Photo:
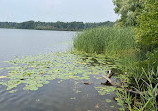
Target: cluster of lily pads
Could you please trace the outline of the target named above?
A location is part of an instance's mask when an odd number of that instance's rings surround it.
[[[90,79],[90,75],[96,74],[101,75],[106,75],[106,71],[109,69],[108,65],[99,65],[104,63],[102,62],[106,62],[97,58],[90,57],[86,56],[82,56],[77,54],[63,53],[54,53],[56,54],[50,53],[52,54],[40,55],[30,56],[26,56],[21,58],[19,57],[15,57],[15,59],[10,61],[4,61],[11,65],[11,67],[7,67],[3,68],[0,69],[0,84],[6,86],[8,91],[14,92],[15,88],[17,88],[20,84],[24,84],[23,90],[38,90],[38,88],[44,86],[42,85],[47,84],[52,80],[59,79],[59,83],[61,80],[68,79],[81,80],[85,79],[86,80]]]
[[[95,87],[95,88],[98,92],[100,95],[110,94],[110,93],[115,91],[115,87],[111,86],[107,87]]]

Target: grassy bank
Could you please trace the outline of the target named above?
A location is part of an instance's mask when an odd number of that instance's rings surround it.
[[[132,111],[132,110],[143,111],[156,111],[157,109],[156,97],[158,92],[157,89],[158,83],[158,74],[155,69],[151,70],[153,68],[146,68],[148,67],[152,67],[151,63],[154,63],[156,67],[156,65],[155,61],[157,61],[155,55],[151,54],[149,54],[149,60],[142,58],[143,53],[140,50],[135,41],[134,36],[135,38],[135,33],[134,28],[125,28],[99,27],[101,28],[96,28],[84,31],[83,33],[79,33],[74,39],[74,46],[75,50],[80,51],[81,51],[92,54],[102,54],[105,58],[107,57],[113,59],[115,59],[115,63],[122,71],[121,75],[119,75],[119,79],[121,80],[121,89],[117,89],[118,103],[118,104],[122,106],[121,110],[125,110],[127,108]],[[132,90],[137,92],[138,94],[129,93],[127,90]],[[123,106],[125,105],[126,107]]]

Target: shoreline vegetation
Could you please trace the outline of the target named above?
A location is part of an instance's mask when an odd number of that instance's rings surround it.
[[[157,13],[158,1],[153,0],[153,1],[148,0],[140,1],[136,2],[131,0],[124,1],[114,0],[115,7],[114,11],[122,16],[117,21],[113,27],[103,27],[95,28],[83,31],[83,33],[78,34],[74,39],[74,49],[80,52],[85,53],[91,55],[100,55],[105,58],[109,58],[115,61],[115,64],[118,68],[119,72],[116,71],[117,74],[113,74],[120,80],[119,86],[121,87],[116,88],[117,94],[116,92],[117,97],[116,99],[118,103],[121,107],[120,110],[125,111],[127,110],[132,111],[158,111],[158,38],[158,30],[157,28],[158,24]],[[104,77],[108,80],[110,78]]]
[[[106,21],[107,22],[91,23],[75,22],[77,21],[71,22],[59,22],[61,21],[53,22],[43,22],[37,21],[39,22],[31,21],[27,21],[25,22],[18,23],[14,22],[0,22],[0,28],[16,29],[27,29],[42,30],[51,30],[66,31],[80,31],[92,28],[94,28],[102,26],[107,26],[112,27],[114,24],[114,22]]]
[[[98,58],[102,58],[103,61],[106,57],[113,61],[114,65],[116,65],[116,68],[111,68],[111,70],[115,73],[112,75],[119,79],[120,83],[118,84],[116,83],[116,95],[117,95],[116,99],[118,103],[122,108],[119,109],[124,111],[124,110],[128,109],[131,111],[142,111],[141,109],[147,109],[146,111],[150,108],[153,109],[150,111],[156,111],[157,109],[156,102],[158,81],[158,74],[157,70],[155,73],[153,66],[149,66],[150,63],[147,64],[141,63],[148,60],[141,60],[141,53],[137,43],[136,43],[134,37],[135,39],[136,34],[134,28],[135,27],[100,27],[98,28],[97,28],[86,30],[82,33],[78,34],[74,39],[74,50],[79,54],[84,54],[88,56],[95,56]],[[152,60],[151,59],[150,57],[148,62],[154,61],[155,65],[157,64],[157,60],[156,59]],[[112,81],[108,79],[110,78],[104,78],[110,81],[111,85],[115,87],[112,83]],[[156,53],[153,57],[157,58],[157,57]],[[151,70],[147,69],[147,68],[151,67]],[[138,103],[140,109],[138,109]],[[147,104],[145,107],[143,105]]]
[[[29,21],[20,23],[8,22],[0,22],[0,28],[12,28],[25,29],[48,30],[54,30],[77,31],[84,31],[78,34],[73,40],[73,49],[72,53],[75,53],[75,55],[85,55],[87,61],[98,62],[98,69],[100,72],[100,67],[105,68],[105,67],[100,65],[109,63],[106,60],[107,58],[114,62],[115,67],[110,69],[114,72],[114,76],[119,79],[119,87],[116,88],[116,93],[117,97],[115,99],[121,107],[120,110],[125,111],[127,110],[132,111],[158,111],[158,28],[158,12],[157,14],[158,1],[154,0],[140,0],[136,1],[130,0],[113,0],[115,7],[114,12],[120,14],[120,19],[115,22],[117,23],[109,22],[109,21],[101,23],[94,23],[72,22],[66,23],[62,22],[50,23]],[[28,66],[27,65],[26,69],[31,68],[40,69],[36,73],[38,77],[40,72],[41,76],[36,79],[43,79],[43,74],[47,73],[48,69],[52,67],[51,62],[47,60],[47,56],[44,62],[40,55],[40,64],[37,58],[31,62],[26,61],[25,62],[26,58],[22,59],[14,59],[17,61],[10,61],[16,64],[26,62]],[[76,64],[76,66],[81,66],[81,72],[85,67],[86,63],[80,63],[83,61],[76,61],[72,68],[71,68],[68,64],[67,72],[65,73],[65,70],[61,70],[63,74],[68,74],[70,75],[59,76],[62,78],[66,76],[69,80],[69,78],[73,78],[76,73],[77,75],[78,69],[75,73],[73,68]],[[33,88],[31,89],[35,90],[39,88],[35,86],[43,87],[43,83],[38,83],[33,86],[26,86],[26,89]],[[22,82],[20,80],[15,86],[9,87],[11,85],[2,83],[0,84],[8,85],[8,87],[12,89]],[[30,75],[34,74],[34,72],[30,74],[30,70],[29,69],[25,76],[30,79]],[[57,78],[53,75],[48,75],[50,76],[45,76],[46,80],[52,78]],[[89,79],[88,72],[82,76],[84,76],[84,78]],[[74,74],[68,72],[70,68]],[[56,72],[60,71],[57,66]],[[13,77],[10,79],[14,81],[11,84],[15,82]],[[30,80],[26,81],[31,85]],[[60,65],[63,67],[62,60]],[[71,60],[70,56],[67,60]],[[92,68],[97,73],[96,69]],[[108,78],[104,76],[105,80]],[[19,80],[19,76],[16,78]],[[79,76],[77,79],[81,79]],[[41,73],[41,68],[43,69]],[[59,61],[61,60],[59,57]],[[71,65],[71,61],[69,62]],[[97,61],[101,61],[100,63]],[[104,74],[105,72],[103,68]],[[15,73],[13,69],[13,73]],[[54,72],[50,72],[54,74]],[[30,58],[27,59],[30,60]]]

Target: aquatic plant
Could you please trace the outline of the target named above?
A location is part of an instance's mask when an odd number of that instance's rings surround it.
[[[100,65],[101,63],[98,58],[96,58],[99,62],[100,64],[91,65],[93,61],[94,57],[86,57],[79,55],[67,53],[58,53],[54,54],[38,55],[33,56],[17,57],[13,60],[9,61],[4,61],[12,65],[11,67],[7,67],[3,68],[0,69],[1,76],[0,77],[0,84],[5,86],[8,88],[5,90],[9,90],[10,92],[14,92],[18,89],[17,87],[22,84],[24,84],[23,90],[38,90],[39,87],[43,87],[43,85],[47,84],[52,80],[59,79],[58,83],[60,83],[62,79],[63,80],[67,79],[82,80],[86,80],[90,79],[90,75],[94,75],[92,74],[99,75],[106,75],[106,71],[109,69],[108,65]]]
[[[115,87],[111,86],[104,86],[100,87],[95,87],[99,94],[102,95],[109,94],[115,91]]]
[[[109,56],[109,55],[114,56],[118,56],[126,50],[135,48],[135,43],[134,39],[135,33],[133,29],[134,28],[121,28],[103,27],[99,27],[101,28],[97,28],[86,30],[83,32],[78,34],[74,39],[74,48],[78,50],[79,51],[84,51],[88,53],[95,53],[99,54],[102,53]]]
[[[133,63],[134,65],[137,60],[136,55],[137,48],[136,50],[136,44],[134,39],[135,33],[133,28],[131,27],[121,28],[106,27],[102,27],[98,28],[90,29],[78,34],[74,39],[74,49],[78,51],[85,51],[83,52],[94,54],[94,53],[99,54],[103,54],[105,59],[105,57],[106,57],[117,60],[117,63],[120,68],[125,71],[128,71],[133,69]]]

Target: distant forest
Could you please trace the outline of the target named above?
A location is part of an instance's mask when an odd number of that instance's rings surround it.
[[[91,23],[75,22],[59,22],[61,21],[55,22],[43,22],[37,21],[39,22],[31,21],[27,21],[25,22],[20,23],[12,22],[0,22],[0,28],[6,28],[21,29],[28,29],[43,30],[56,30],[71,31],[78,31],[86,29],[99,27],[102,26],[110,26],[110,27],[114,25],[114,22],[107,21],[105,22],[95,23]]]

